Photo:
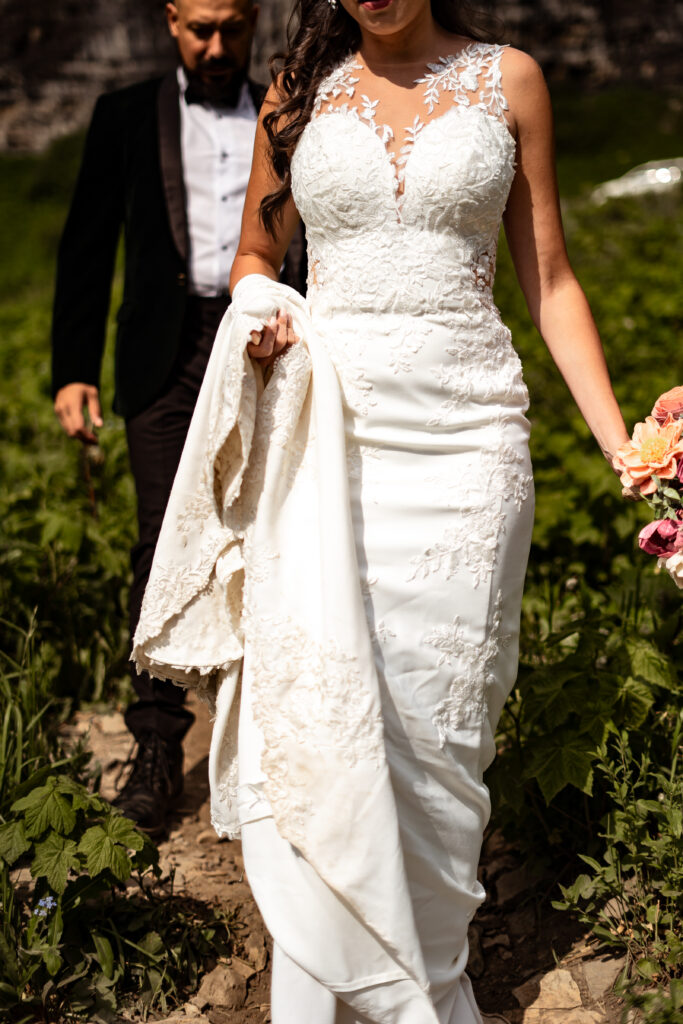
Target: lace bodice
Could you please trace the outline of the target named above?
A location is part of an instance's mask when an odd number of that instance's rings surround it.
[[[375,84],[357,56],[350,56],[320,84],[311,120],[302,134],[292,160],[292,192],[307,229],[310,268],[309,299],[325,314],[351,309],[370,312],[447,313],[490,303],[497,237],[515,168],[515,142],[507,124],[501,69],[503,47],[473,42],[454,55],[442,57],[406,90],[390,89],[380,97],[365,91]],[[396,117],[409,108],[408,124],[399,125]]]

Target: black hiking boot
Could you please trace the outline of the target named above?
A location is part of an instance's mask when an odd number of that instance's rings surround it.
[[[166,831],[166,821],[171,804],[183,792],[183,755],[182,744],[177,741],[166,741],[156,733],[143,733],[138,739],[136,755],[128,759],[131,769],[127,781],[112,803],[137,825],[139,829],[153,838],[161,837]]]

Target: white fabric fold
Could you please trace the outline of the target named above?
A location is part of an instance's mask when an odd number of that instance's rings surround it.
[[[418,1013],[415,1024],[436,1024],[405,871],[395,803],[384,748],[379,688],[360,585],[349,498],[342,403],[336,371],[312,326],[305,301],[292,289],[257,274],[241,279],[219,330],[164,520],[134,642],[133,657],[139,669],[197,688],[217,709],[210,761],[213,818],[220,831],[234,835],[238,827],[237,785],[261,787],[280,837],[290,842],[349,911],[384,948]],[[245,350],[251,333],[280,308],[288,310],[300,341],[278,360],[265,389]],[[240,668],[250,715],[261,737],[260,778],[237,778],[235,748],[240,710]]]

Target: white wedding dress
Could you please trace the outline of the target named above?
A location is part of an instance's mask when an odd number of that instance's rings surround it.
[[[140,667],[201,688],[218,706],[210,763],[214,817],[219,832],[242,833],[247,876],[275,943],[272,1024],[474,1024],[480,1019],[466,975],[468,925],[484,895],[476,870],[490,803],[482,773],[495,754],[494,729],[517,670],[519,611],[533,516],[526,393],[519,362],[491,297],[497,238],[515,167],[515,144],[506,123],[500,46],[475,43],[429,67],[409,95],[423,112],[399,133],[390,98],[370,96],[366,69],[352,57],[326,79],[292,160],[292,194],[307,228],[310,273],[307,299],[255,274],[240,281],[218,336],[166,516],[136,638],[135,655]],[[244,352],[249,332],[280,306],[289,310],[302,341],[278,361],[266,390]]]

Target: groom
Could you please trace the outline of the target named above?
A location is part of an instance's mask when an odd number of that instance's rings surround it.
[[[124,417],[138,504],[139,540],[132,552],[133,579],[130,602],[130,630],[134,633],[161,523],[216,330],[230,301],[228,280],[239,237],[243,201],[250,169],[256,119],[266,89],[247,77],[258,7],[251,0],[177,0],[166,5],[167,25],[178,46],[178,71],[100,97],[94,110],[73,200],[59,248],[53,322],[53,393],[56,413],[68,436],[95,444],[95,428],[102,426],[98,386],[113,271],[121,227],[125,238],[124,300],[117,314],[114,409]],[[183,705],[186,692],[172,684],[133,672],[133,685],[138,699],[126,711],[126,724],[138,742],[129,777],[116,802],[124,812],[152,835],[162,834],[171,804],[182,792],[182,741],[194,717]],[[297,235],[288,253],[281,279],[303,291],[305,263],[302,234]]]

